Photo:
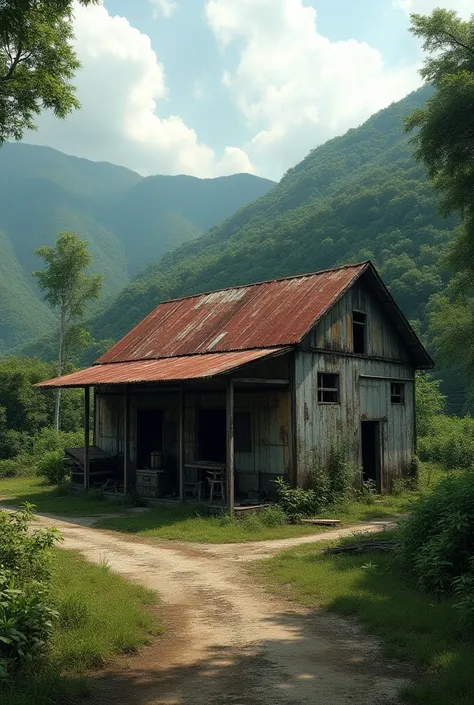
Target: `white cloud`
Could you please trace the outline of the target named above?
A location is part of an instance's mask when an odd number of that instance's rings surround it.
[[[177,4],[176,0],[150,0],[153,7],[153,16],[156,18],[162,16],[166,18],[170,18],[177,8]]]
[[[234,41],[240,53],[237,66],[223,73],[222,82],[232,93],[237,106],[255,135],[246,149],[253,162],[264,172],[276,176],[300,159],[312,148],[329,138],[363,122],[369,115],[403,96],[421,84],[417,66],[387,68],[379,50],[356,40],[332,42],[318,31],[315,9],[304,5],[302,0],[206,0],[207,22],[224,51]]]
[[[38,121],[38,132],[29,134],[25,140],[54,147],[68,153],[96,160],[110,161],[144,173],[184,173],[202,176],[210,176],[243,171],[255,171],[247,155],[240,149],[228,148],[220,159],[210,147],[200,142],[195,130],[187,126],[179,116],[160,118],[156,110],[162,102],[167,100],[167,89],[165,72],[152,47],[149,37],[131,26],[126,18],[110,15],[102,5],[87,7],[79,6],[75,7],[75,45],[82,67],[75,79],[82,108],[62,122],[46,112]]]
[[[436,8],[441,7],[445,9],[457,11],[464,19],[468,19],[474,12],[474,5],[472,0],[393,0],[393,5],[397,8],[402,10],[408,15],[412,13],[429,15]]]

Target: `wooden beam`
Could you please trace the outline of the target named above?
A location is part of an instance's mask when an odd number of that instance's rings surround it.
[[[124,495],[128,495],[128,466],[129,444],[129,400],[128,387],[126,384],[124,391],[124,409],[123,432],[123,475]]]
[[[394,376],[390,376],[372,375],[359,374],[359,378],[363,379],[384,380],[399,383],[397,382],[408,383],[414,383],[414,378],[398,378]]]
[[[179,409],[178,432],[178,460],[179,482],[179,491],[180,501],[184,502],[185,498],[184,485],[184,476],[185,470],[184,466],[185,460],[185,449],[184,445],[185,431],[185,427],[184,423],[185,419],[185,405],[184,388],[182,384],[179,393]]]
[[[234,494],[234,380],[230,379],[227,388],[226,405],[227,435],[227,460],[226,464],[227,480],[227,488],[229,512],[233,514],[235,501]]]
[[[90,387],[86,386],[84,389],[84,488],[85,490],[89,489],[90,471],[89,455],[90,415]]]

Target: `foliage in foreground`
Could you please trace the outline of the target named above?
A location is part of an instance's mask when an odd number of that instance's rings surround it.
[[[29,525],[33,516],[30,506],[26,506],[22,509],[14,513],[0,512],[0,680],[9,680],[23,667],[34,659],[44,655],[47,650],[52,633],[56,613],[53,608],[50,597],[50,550],[59,536],[55,529],[41,529],[29,533]]]
[[[105,560],[99,565],[89,563],[77,553],[55,549],[51,566],[51,600],[57,614],[47,656],[32,668],[27,666],[22,672],[22,677],[0,687],[0,702],[4,705],[59,705],[76,701],[77,697],[91,695],[91,686],[85,679],[89,670],[103,667],[118,653],[133,653],[163,629],[150,608],[156,603],[157,594],[110,571]]]
[[[449,476],[437,484],[432,492],[419,498],[401,528],[401,547],[399,552],[402,565],[415,579],[419,587],[424,591],[442,595],[456,595],[456,606],[463,625],[467,630],[474,631],[474,472],[468,471]]]

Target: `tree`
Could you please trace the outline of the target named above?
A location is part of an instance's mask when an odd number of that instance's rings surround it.
[[[68,357],[74,348],[86,345],[88,334],[81,328],[80,323],[88,304],[99,297],[103,278],[99,275],[86,274],[86,270],[90,266],[92,259],[87,247],[87,243],[71,232],[61,232],[53,247],[43,246],[36,250],[36,254],[43,259],[46,268],[32,272],[37,278],[45,299],[59,314],[59,336],[57,372],[60,377]],[[57,390],[54,424],[59,431],[60,390]]]
[[[448,250],[446,262],[455,276],[445,293],[434,297],[430,305],[431,329],[438,352],[448,362],[460,364],[474,382],[474,354],[472,347],[474,328],[474,300],[472,296],[474,281],[474,22],[474,15],[467,21],[462,21],[456,12],[438,9],[429,16],[412,15],[412,33],[423,39],[423,46],[428,55],[420,74],[436,88],[436,92],[427,102],[425,107],[414,111],[406,122],[407,131],[418,129],[413,139],[416,158],[425,164],[431,181],[441,198],[440,203],[443,216],[454,212],[460,217],[461,225],[452,246]]]
[[[51,109],[57,117],[62,118],[80,106],[71,81],[80,64],[71,45],[73,37],[72,18],[72,0],[0,0],[0,146],[6,139],[21,139],[26,130],[35,129],[34,118],[45,109]],[[89,5],[97,0],[82,0],[82,4]]]

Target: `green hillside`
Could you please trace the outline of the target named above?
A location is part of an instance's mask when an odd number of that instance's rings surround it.
[[[53,324],[51,313],[43,302],[31,276],[31,271],[40,265],[33,252],[39,245],[52,243],[60,230],[72,230],[88,241],[93,258],[93,269],[105,277],[102,299],[97,306],[98,311],[114,299],[136,273],[168,251],[199,236],[212,225],[218,223],[242,206],[268,191],[274,183],[246,174],[223,178],[202,180],[190,177],[159,176],[145,178],[123,167],[72,157],[52,149],[23,144],[5,144],[0,151],[0,243],[2,254],[0,265],[0,353],[44,335]]]
[[[437,213],[435,198],[422,169],[411,157],[412,149],[403,130],[402,121],[415,108],[422,106],[431,91],[425,87],[375,115],[360,127],[315,149],[299,164],[288,172],[276,187],[208,233],[167,255],[127,286],[114,303],[94,321],[93,331],[96,338],[117,339],[163,299],[222,287],[315,270],[344,262],[373,259],[405,313],[424,330],[426,325],[426,306],[429,296],[442,288],[445,275],[438,266],[439,255],[451,237],[455,221],[442,219]]]

